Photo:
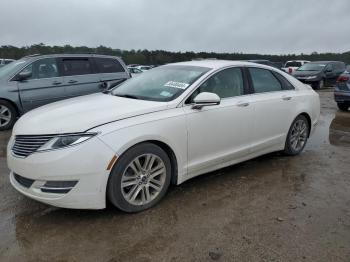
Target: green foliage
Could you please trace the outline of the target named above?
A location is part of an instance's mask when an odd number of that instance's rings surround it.
[[[161,50],[150,51],[148,50],[128,50],[113,49],[109,47],[101,46],[94,48],[83,46],[74,47],[69,45],[61,46],[48,46],[42,43],[33,45],[21,47],[9,46],[0,46],[0,58],[9,58],[18,59],[26,55],[37,54],[82,53],[91,53],[111,55],[122,57],[126,64],[149,64],[160,65],[168,63],[192,60],[193,59],[202,59],[213,58],[229,60],[239,60],[262,59],[266,59],[275,62],[284,62],[288,60],[300,59],[313,61],[326,60],[332,60],[343,61],[350,64],[350,52],[342,53],[321,53],[314,52],[310,54],[303,54],[297,55],[293,54],[283,55],[268,55],[254,54],[232,53],[215,53],[201,52],[197,53],[193,52],[172,52]]]

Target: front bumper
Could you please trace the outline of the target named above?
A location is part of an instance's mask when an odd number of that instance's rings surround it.
[[[337,103],[339,103],[350,102],[350,91],[342,91],[336,90],[334,93],[334,98]]]
[[[11,171],[10,176],[10,181],[14,188],[24,195],[41,202],[58,207],[80,209],[101,209],[106,207],[106,189],[108,178],[110,172],[107,167],[111,159],[116,153],[97,138],[93,138],[83,143],[72,147],[33,154],[25,158],[19,158],[14,156],[10,150],[11,142],[9,143],[7,156],[8,166]],[[64,190],[54,192],[51,190],[47,190],[47,185],[55,185],[55,181],[62,185],[70,185],[69,190],[65,186]],[[32,184],[26,184],[15,178],[15,174],[25,179],[32,180]],[[77,183],[65,183],[74,181]]]
[[[321,79],[319,78],[309,79],[301,77],[299,78],[300,77],[296,77],[297,79],[303,83],[314,86],[314,85],[318,84],[318,83]]]

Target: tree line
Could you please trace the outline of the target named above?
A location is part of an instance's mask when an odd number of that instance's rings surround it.
[[[274,62],[283,62],[290,60],[308,60],[312,61],[329,60],[343,61],[348,64],[350,64],[350,52],[340,53],[320,53],[314,52],[310,54],[293,54],[279,55],[255,54],[233,53],[196,52],[173,52],[161,50],[156,50],[152,51],[146,50],[127,50],[115,49],[101,45],[95,48],[83,46],[78,46],[74,47],[70,45],[58,46],[50,46],[42,43],[29,46],[18,47],[9,45],[4,45],[0,47],[0,58],[4,58],[19,59],[28,55],[37,54],[82,53],[88,53],[110,55],[121,57],[124,61],[127,64],[160,65],[168,63],[186,61],[196,59],[205,59],[212,58],[228,60],[242,60],[265,59]]]

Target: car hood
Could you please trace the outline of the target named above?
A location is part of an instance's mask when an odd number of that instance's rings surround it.
[[[296,76],[312,76],[320,74],[321,71],[300,71],[296,70],[293,75]]]
[[[13,135],[22,134],[55,134],[83,132],[96,126],[115,121],[143,114],[164,110],[168,108],[168,103],[132,99],[119,97],[106,94],[92,94],[94,95],[83,96],[54,103],[38,108],[23,115],[17,122],[13,131]]]

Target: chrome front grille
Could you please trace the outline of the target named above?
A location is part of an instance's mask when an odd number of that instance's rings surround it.
[[[37,151],[37,150],[55,136],[53,135],[18,135],[15,137],[15,141],[13,146],[12,149],[13,154],[20,157],[26,157]]]

